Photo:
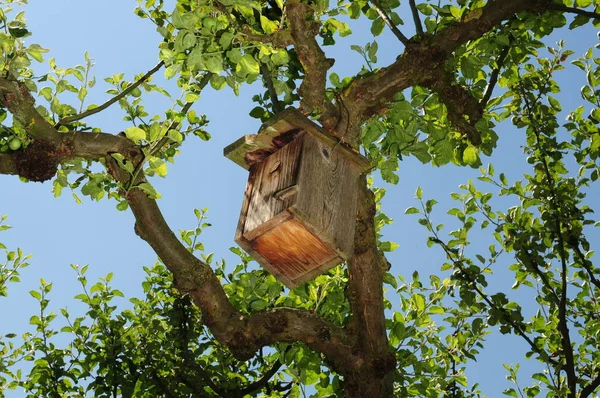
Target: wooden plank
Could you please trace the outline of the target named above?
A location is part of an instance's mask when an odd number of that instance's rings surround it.
[[[239,237],[234,240],[241,248],[254,258],[254,260],[279,281],[289,288],[292,289],[297,286],[293,281],[283,274],[281,272],[278,268],[274,267],[265,259],[258,253],[254,250],[250,242],[242,236]]]
[[[297,138],[277,152],[270,156],[262,162],[253,166],[250,174],[255,176],[254,189],[251,194],[250,203],[246,213],[246,220],[244,228],[244,234],[247,235],[252,231],[267,222],[293,205],[296,199],[296,195],[292,195],[285,198],[276,197],[278,193],[296,184],[297,176],[298,160],[302,146],[302,136],[298,136]]]
[[[268,268],[275,268],[296,286],[295,281],[324,264],[328,264],[333,260],[338,257],[336,253],[323,244],[318,237],[309,231],[299,222],[292,218],[253,240],[250,244],[255,252],[260,253],[261,257],[268,262]]]
[[[286,210],[283,211],[267,221],[259,225],[255,228],[249,231],[244,233],[244,237],[250,241],[251,241],[271,230],[276,227],[280,224],[288,220],[293,217],[292,213]]]
[[[303,145],[298,174],[298,185],[300,186],[295,203],[290,209],[303,224],[314,233],[328,246],[334,250],[344,259],[348,259],[353,255],[354,235],[357,199],[357,186],[360,171],[352,164],[348,163],[340,152],[335,151],[329,152],[327,145],[311,136],[306,135],[303,141]]]
[[[252,165],[260,162],[286,144],[302,131],[306,131],[335,151],[340,151],[347,160],[353,163],[363,172],[370,170],[371,166],[369,160],[360,154],[305,116],[295,108],[291,107],[281,112],[263,124],[258,134],[244,136],[228,146],[224,150],[224,155],[247,170]]]
[[[329,261],[323,263],[323,264],[299,277],[293,281],[294,287],[299,286],[309,281],[326,272],[332,268],[343,263],[345,260],[340,257],[336,256]]]

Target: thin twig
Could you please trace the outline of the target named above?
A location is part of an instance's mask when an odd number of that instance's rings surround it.
[[[416,6],[415,0],[409,0],[409,2],[415,26],[416,31],[418,35],[423,35],[424,32],[423,29],[422,23],[419,16],[417,7]]]
[[[147,155],[142,151],[142,158],[136,166],[132,175],[129,186],[127,189],[127,191],[135,184],[138,176],[142,170],[145,163],[147,159],[153,156],[161,150],[163,146],[169,142],[170,138],[168,135],[169,130],[175,129],[179,126],[179,122],[173,120],[166,130],[164,135],[155,145],[150,148]],[[201,91],[209,82],[213,74],[211,73],[206,73],[198,84]],[[181,109],[180,113],[187,114],[187,113],[195,102],[187,102]]]
[[[397,27],[391,20],[387,14],[377,5],[375,1],[371,1],[371,5],[376,11],[382,19],[386,25],[390,28],[396,37],[407,47],[409,40]]]
[[[528,336],[523,328],[514,320],[513,320],[508,312],[504,307],[495,305],[488,295],[478,286],[476,281],[469,278],[469,282],[473,285],[469,286],[478,294],[481,299],[485,301],[489,308],[497,310],[508,324],[513,328],[514,332],[525,340],[529,345],[533,351],[555,366],[558,365],[556,361],[549,357],[548,353],[542,348],[538,347],[536,343]],[[461,259],[456,259],[450,249],[439,237],[437,233],[433,230],[434,238],[435,238],[434,242],[438,244],[443,250],[447,256],[447,257],[463,274],[468,275],[463,265]],[[430,227],[433,225],[427,214],[424,215]],[[423,210],[426,211],[424,206],[422,203]]]
[[[274,113],[278,113],[284,110],[278,98],[277,93],[274,86],[272,77],[268,68],[263,62],[260,66],[260,71],[263,77],[263,80],[268,90],[271,99],[272,107]]]
[[[510,45],[506,45],[503,49],[499,55],[496,64],[496,68],[492,71],[489,82],[487,86],[483,97],[480,102],[481,106],[484,108],[489,101],[492,95],[494,88],[497,83],[500,71],[509,52]]]
[[[139,79],[133,83],[120,93],[96,108],[90,109],[82,113],[72,116],[66,117],[60,120],[55,126],[55,128],[61,125],[65,125],[65,124],[80,120],[87,117],[100,112],[104,110],[130,93],[136,88],[142,84],[147,80],[164,65],[164,61],[160,61],[159,63]]]
[[[588,274],[590,281],[596,288],[600,289],[600,282],[595,276],[593,268],[593,264],[585,258],[585,256],[580,249],[578,245],[570,245],[577,255],[581,263],[581,266],[585,269]]]
[[[254,392],[259,391],[263,388],[267,386],[270,379],[278,372],[282,365],[282,364],[278,358],[273,364],[271,368],[263,374],[261,378],[238,389],[227,390],[227,393],[232,397],[243,397]]]
[[[550,9],[571,13],[597,19],[600,19],[600,14],[599,14],[595,12],[584,10],[572,7],[568,7],[563,5],[557,5],[555,4],[550,7]]]

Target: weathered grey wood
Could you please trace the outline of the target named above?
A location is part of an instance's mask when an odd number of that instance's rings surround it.
[[[296,139],[260,163],[254,166],[252,172],[256,177],[251,195],[250,204],[247,211],[246,220],[244,228],[244,234],[247,234],[256,228],[265,223],[291,206],[296,198],[294,195],[282,200],[276,196],[277,193],[296,184],[297,170],[299,164],[298,159],[301,149],[301,136]]]
[[[344,259],[348,259],[352,256],[357,194],[356,186],[358,181],[360,171],[354,164],[349,162],[336,148],[330,150],[327,145],[311,136],[306,136],[303,141],[303,145],[298,177],[298,184],[301,188],[298,193],[295,203],[290,210],[313,232]]]
[[[337,138],[309,119],[295,108],[290,107],[275,116],[263,124],[258,134],[244,136],[228,146],[224,150],[224,155],[245,169],[249,169],[251,165],[258,163],[292,140],[300,131],[306,131],[329,147],[338,149],[349,161],[355,163],[362,172],[368,171],[371,167],[369,160],[355,151]]]

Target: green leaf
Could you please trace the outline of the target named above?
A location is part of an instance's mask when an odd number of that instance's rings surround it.
[[[417,311],[421,312],[424,311],[425,307],[425,299],[423,295],[419,294],[415,294],[412,296],[412,300]]]
[[[37,44],[33,44],[28,47],[27,46],[26,52],[33,58],[37,61],[39,62],[43,62],[43,58],[42,53],[46,53],[50,50],[44,48]]]
[[[146,138],[146,134],[145,131],[140,128],[134,126],[126,129],[125,130],[125,135],[136,144],[140,143],[142,140]]]
[[[404,214],[418,214],[420,212],[418,208],[414,207],[410,207],[405,210]]]
[[[213,88],[217,90],[221,90],[223,88],[227,85],[226,79],[224,76],[214,75],[212,77],[211,75],[210,83]]]
[[[209,56],[204,59],[204,64],[207,70],[215,74],[220,74],[223,70],[223,62],[221,57],[219,56]]]
[[[260,68],[259,64],[254,58],[251,54],[244,54],[239,61],[238,68],[241,68],[242,74],[258,75]]]
[[[385,23],[382,18],[378,17],[375,21],[373,21],[371,28],[371,33],[375,36],[377,36],[382,33],[385,26]]]
[[[469,146],[464,150],[463,155],[463,162],[468,165],[473,165],[477,163],[478,159],[478,149],[474,146]]]
[[[385,274],[384,273],[383,282],[390,285],[396,289],[398,288],[398,284],[397,280],[391,273],[387,272]]]
[[[386,241],[384,242],[380,242],[379,246],[380,250],[384,251],[385,252],[391,252],[395,250],[399,247],[399,244],[398,244],[394,242]]]
[[[148,197],[152,199],[156,199],[160,198],[160,194],[156,191],[150,183],[146,182],[145,182],[135,186],[144,192]]]
[[[434,314],[438,314],[443,315],[445,312],[444,308],[440,306],[431,306],[429,309],[429,313]]]
[[[422,199],[422,189],[419,187],[418,187],[415,194],[416,198],[420,200]]]
[[[266,34],[270,34],[276,32],[278,28],[278,24],[276,21],[272,21],[263,15],[261,15],[260,18],[261,27]]]

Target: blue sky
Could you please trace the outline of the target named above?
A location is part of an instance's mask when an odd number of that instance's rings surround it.
[[[54,283],[51,308],[56,312],[62,307],[77,308],[71,297],[79,293],[77,279],[69,264],[89,264],[88,280],[93,281],[109,272],[116,273],[112,283],[129,297],[141,294],[142,266],[154,264],[156,257],[150,248],[134,234],[132,214],[115,210],[115,201],[88,202],[77,206],[67,190],[61,198],[53,199],[50,184],[24,184],[14,177],[0,176],[0,214],[8,214],[12,229],[0,235],[0,240],[10,248],[18,247],[34,255],[30,267],[22,271],[22,283],[9,286],[9,298],[0,300],[0,316],[11,321],[0,324],[0,333],[26,331],[29,318],[36,310],[36,302],[27,292],[36,288],[41,277]],[[203,241],[208,252],[235,262],[227,249],[234,245],[233,238],[247,176],[247,172],[222,156],[222,148],[244,134],[256,132],[260,123],[247,115],[254,105],[250,98],[262,88],[243,87],[238,99],[228,90],[207,90],[193,109],[209,117],[210,142],[188,139],[174,165],[170,165],[168,179],[154,179],[153,183],[163,196],[159,204],[173,230],[195,228],[194,208],[208,207],[212,227],[206,231]],[[158,62],[157,46],[161,39],[151,23],[134,15],[135,1],[113,0],[95,1],[73,0],[33,1],[25,9],[33,37],[27,40],[52,50],[45,58],[54,57],[61,68],[84,63],[83,53],[87,50],[96,63],[93,72],[99,82],[91,94],[91,102],[100,103],[108,98],[103,79],[115,73],[124,73],[128,79],[151,68]],[[405,209],[416,204],[413,198],[416,187],[422,186],[426,198],[437,198],[439,223],[444,221],[443,212],[455,205],[448,202],[449,193],[458,191],[458,185],[480,176],[477,170],[449,165],[438,169],[408,158],[400,164],[400,184],[388,187],[383,210],[396,221],[384,231],[385,239],[400,243],[400,248],[389,255],[393,273],[409,277],[415,269],[424,274],[436,272],[446,259],[440,250],[426,248],[426,230],[417,224],[416,217],[403,215]],[[526,349],[517,336],[493,335],[477,366],[469,366],[470,382],[479,382],[488,397],[498,396],[509,384],[504,378],[502,363],[524,362],[521,355]],[[519,178],[526,164],[519,146],[524,133],[506,124],[497,128],[500,139],[499,147],[491,159],[497,171],[504,171],[510,179]],[[352,26],[355,34],[339,40],[336,48],[324,48],[329,56],[338,58],[333,70],[341,76],[352,75],[360,69],[363,59],[349,48],[351,44],[363,45],[372,39],[367,25]],[[551,44],[563,38],[578,56],[597,41],[596,33],[591,27],[571,32],[565,29],[546,41]],[[584,84],[585,75],[563,72],[558,75],[559,83],[571,90],[560,95],[564,109],[571,109],[580,104],[579,88]],[[103,131],[116,133],[128,127],[118,108],[90,119],[90,123],[102,127]],[[391,63],[403,48],[395,37],[387,33],[377,39],[379,46],[379,67]],[[491,293],[512,286],[509,272],[503,271],[512,263],[509,257],[498,263],[497,275],[490,287]],[[159,98],[153,97],[145,103],[150,113],[160,113],[170,104]],[[599,203],[597,186],[589,203]],[[592,248],[598,247],[599,237],[597,233],[591,239]],[[46,72],[47,65],[36,66],[40,74]],[[409,37],[413,33],[410,25],[403,30]],[[397,305],[399,300],[391,295],[392,304]],[[401,15],[406,22],[412,19],[407,15]]]

